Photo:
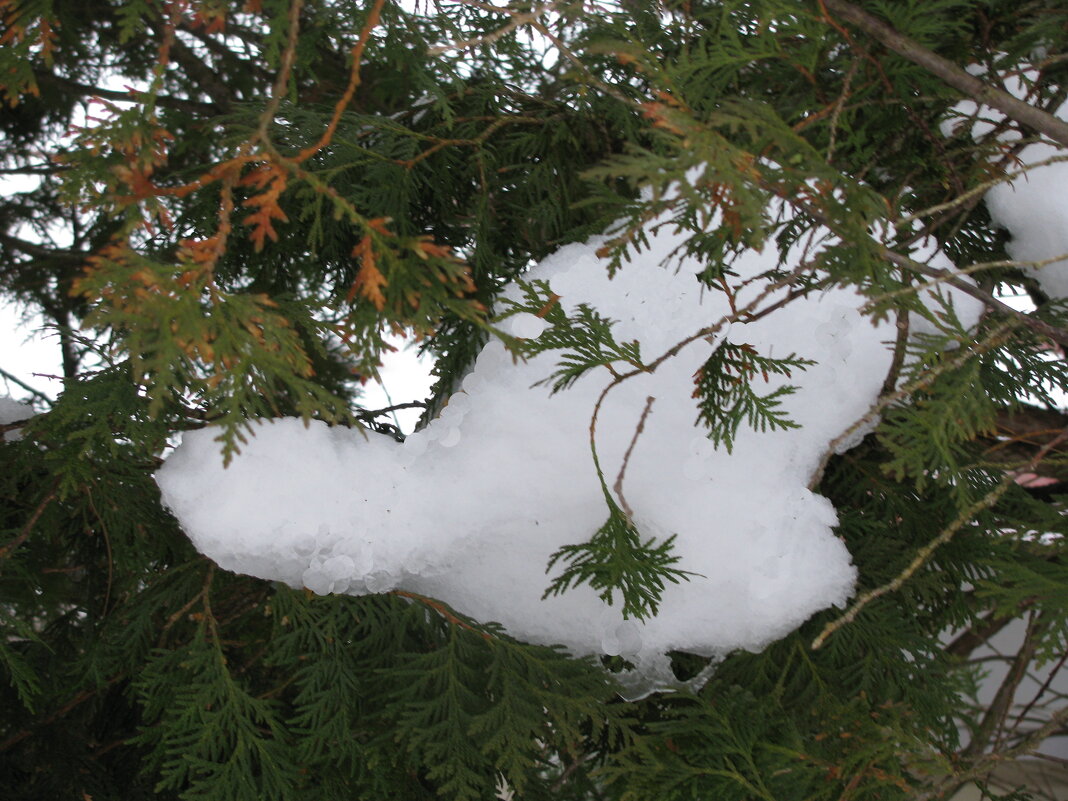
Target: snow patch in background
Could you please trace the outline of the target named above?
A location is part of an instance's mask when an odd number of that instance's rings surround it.
[[[16,422],[27,420],[34,415],[34,411],[28,403],[15,400],[6,396],[0,396],[0,425],[5,425]],[[21,438],[20,429],[14,429],[3,434],[1,441],[16,441]]]
[[[1064,201],[1064,193],[1068,183],[1068,161],[1031,167],[1052,158],[1067,158],[1068,152],[1051,144],[1037,143],[1026,147],[1015,156],[1011,168],[1012,172],[1027,169],[1009,183],[1001,183],[990,189],[984,198],[993,222],[1013,234],[1005,249],[1013,260],[1024,262],[1040,262],[1068,255],[1068,205]],[[1035,277],[1044,292],[1053,299],[1068,298],[1068,259],[1059,259],[1042,267],[1023,269]],[[984,106],[981,117],[972,125],[971,134],[977,140],[990,132],[1005,119],[1001,113]],[[943,134],[951,134],[962,118],[973,119],[979,115],[979,107],[972,101],[964,101],[954,107],[955,118],[942,124]],[[1027,100],[1027,83],[1018,76],[1009,76],[1003,80],[1005,90],[1018,99]],[[1017,131],[1007,131],[999,137],[1001,141],[1010,142],[1021,138]],[[1068,121],[1068,102],[1056,111],[1057,118]],[[1032,70],[1023,74],[1029,83],[1037,80],[1038,73]],[[983,70],[973,67],[972,74],[982,74]]]

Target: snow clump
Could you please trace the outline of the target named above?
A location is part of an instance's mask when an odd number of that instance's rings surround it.
[[[190,431],[156,476],[164,498],[198,549],[225,568],[321,593],[365,594],[400,590],[435,598],[476,619],[501,623],[512,636],[535,643],[564,645],[574,653],[621,655],[634,664],[644,692],[673,683],[665,653],[677,649],[715,657],[737,649],[757,650],[789,633],[817,610],[844,603],[854,591],[855,570],[844,543],[835,536],[836,514],[831,502],[807,488],[832,442],[869,411],[888,375],[894,326],[876,326],[858,311],[863,299],[852,291],[836,288],[803,297],[749,323],[735,322],[688,346],[653,372],[625,380],[606,395],[597,423],[597,446],[607,485],[614,485],[648,398],[656,399],[627,465],[622,489],[642,538],[675,536],[674,550],[690,580],[667,585],[656,618],[624,620],[619,603],[608,605],[587,585],[544,599],[549,558],[561,546],[588,541],[609,515],[590,453],[589,432],[593,407],[612,376],[600,367],[555,396],[540,382],[552,373],[560,353],[543,353],[519,365],[498,341],[487,345],[438,419],[403,442],[354,430],[285,418],[261,425],[242,452],[224,470],[213,430]],[[564,247],[523,277],[547,282],[569,315],[583,302],[616,322],[616,342],[638,340],[646,363],[680,341],[731,313],[725,293],[701,289],[696,260],[683,260],[677,271],[662,266],[682,239],[664,228],[649,234],[649,246],[610,280],[597,251],[604,238]],[[772,357],[796,356],[817,362],[787,379],[798,391],[783,397],[783,408],[799,428],[761,432],[741,426],[730,455],[695,426],[694,375],[724,338]],[[753,280],[776,267],[774,254],[746,253],[732,266],[734,301],[739,309],[756,300],[767,279]],[[503,320],[502,328],[515,337],[538,338],[547,321],[524,312]],[[784,299],[785,288],[760,299],[758,311]],[[764,394],[780,384],[775,376],[757,389]]]

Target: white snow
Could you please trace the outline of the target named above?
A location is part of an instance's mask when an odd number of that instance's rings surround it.
[[[754,323],[735,322],[718,333],[770,356],[796,355],[819,362],[789,380],[801,389],[783,403],[800,429],[770,432],[740,429],[732,454],[716,449],[696,425],[693,376],[718,343],[700,339],[655,371],[625,381],[608,394],[597,422],[597,445],[608,485],[614,484],[648,396],[656,399],[625,473],[624,493],[642,537],[675,535],[679,567],[697,575],[666,589],[657,617],[644,621],[623,619],[619,599],[610,607],[585,585],[542,601],[549,556],[562,545],[586,541],[609,516],[590,454],[589,429],[594,402],[612,377],[601,367],[555,397],[536,383],[550,375],[560,353],[542,354],[519,366],[499,342],[490,343],[438,419],[400,444],[382,436],[286,418],[266,424],[225,470],[213,430],[191,431],[156,476],[164,497],[199,550],[225,568],[322,592],[372,593],[398,589],[438,599],[477,619],[499,621],[513,636],[536,643],[561,643],[577,654],[622,654],[636,664],[648,687],[669,684],[664,653],[678,649],[714,656],[739,648],[755,650],[792,630],[818,609],[847,601],[856,576],[849,554],[832,529],[838,520],[830,502],[805,488],[832,440],[869,409],[887,373],[893,327],[876,328],[857,311],[861,297],[837,288],[793,302]],[[584,301],[616,321],[616,341],[640,340],[647,363],[680,340],[730,313],[724,294],[701,290],[693,261],[674,272],[660,265],[679,240],[665,231],[650,238],[650,247],[611,280],[595,253],[601,239],[563,248],[524,277],[546,280],[569,312]],[[749,252],[734,266],[737,305],[756,300],[765,282],[751,280],[775,266],[772,256]],[[539,337],[546,320],[525,312],[503,321],[512,336]],[[782,298],[773,291],[756,308]]]
[[[0,425],[6,425],[10,423],[16,423],[22,420],[29,420],[33,415],[33,408],[30,404],[5,396],[0,396]],[[22,437],[17,428],[3,435],[3,441],[14,442]]]
[[[402,591],[440,600],[475,619],[500,622],[511,635],[529,642],[562,644],[577,654],[622,655],[637,666],[629,678],[634,696],[674,684],[665,653],[681,650],[717,657],[736,649],[758,650],[794,629],[819,609],[842,604],[852,595],[856,572],[844,543],[834,535],[837,516],[829,500],[806,489],[830,448],[843,452],[871,427],[845,442],[834,441],[868,412],[886,378],[896,331],[892,324],[875,325],[858,311],[865,299],[842,288],[802,297],[750,322],[726,323],[657,367],[620,383],[606,395],[596,422],[597,446],[607,485],[613,488],[649,397],[654,403],[627,464],[622,490],[643,538],[676,536],[675,551],[690,580],[666,586],[656,618],[624,620],[619,596],[608,606],[586,585],[543,600],[549,558],[560,546],[588,541],[609,516],[589,446],[591,415],[612,375],[601,367],[554,396],[541,381],[552,373],[562,352],[543,353],[519,365],[500,342],[489,343],[437,419],[402,443],[374,434],[285,418],[264,424],[228,468],[224,469],[213,430],[190,431],[156,476],[165,500],[199,550],[227,569],[326,594]],[[731,312],[725,293],[701,289],[696,261],[683,260],[676,271],[662,266],[682,239],[665,228],[649,235],[649,245],[611,280],[596,253],[603,237],[560,249],[523,278],[547,281],[569,315],[583,302],[615,321],[616,342],[639,340],[646,365],[683,339],[724,319]],[[697,421],[693,376],[723,339],[753,346],[762,355],[816,360],[808,369],[755,387],[765,393],[788,381],[799,390],[783,398],[783,408],[801,428],[763,432],[740,428],[731,453],[714,447]],[[734,303],[757,312],[783,299],[785,289],[766,290],[774,255],[749,251],[732,266]],[[514,338],[537,339],[549,325],[543,317],[525,311],[504,319],[500,328]],[[945,286],[932,290],[947,297],[966,327],[975,323],[982,308],[974,300]],[[941,269],[954,267],[925,243],[913,255]],[[518,302],[522,292],[513,285],[505,294]],[[931,326],[917,317],[913,331]],[[943,307],[924,294],[936,313]]]
[[[1053,261],[1041,266],[1024,268],[1035,277],[1044,292],[1054,299],[1068,298],[1068,259],[1060,258],[1068,255],[1068,203],[1064,203],[1064,191],[1068,183],[1068,160],[1044,164],[1051,159],[1068,159],[1068,150],[1043,142],[1024,147],[1013,159],[1011,171],[1019,174],[1009,182],[999,183],[987,192],[984,199],[994,223],[1008,230],[1013,236],[1006,249],[1011,259],[1027,263]],[[977,139],[990,133],[1004,118],[999,112],[983,107],[980,111],[973,101],[964,101],[955,107],[954,114],[961,116],[942,124],[943,132],[950,133],[961,118],[975,121],[970,132]],[[1004,80],[1005,90],[1019,99],[1027,99],[1027,82],[1033,82],[1039,75],[1031,70]],[[1008,131],[1000,135],[1000,141],[1011,142],[1021,138],[1016,131]],[[1068,102],[1055,112],[1060,119],[1068,121]]]

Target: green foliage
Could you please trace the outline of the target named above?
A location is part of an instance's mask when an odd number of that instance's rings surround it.
[[[625,618],[643,619],[656,615],[666,581],[677,583],[691,574],[674,566],[680,561],[671,551],[674,535],[659,543],[652,537],[644,540],[634,523],[605,491],[609,512],[609,518],[587,542],[563,546],[552,554],[546,572],[550,572],[560,562],[565,568],[551,581],[542,598],[560,594],[575,586],[586,584],[598,591],[600,599],[612,605],[617,591],[622,599],[621,611]]]
[[[753,429],[761,431],[789,429],[798,427],[780,407],[784,397],[793,393],[796,388],[791,385],[781,385],[765,395],[756,394],[752,386],[758,375],[766,385],[773,374],[790,378],[792,370],[805,368],[815,362],[799,358],[794,353],[784,358],[762,357],[752,346],[745,343],[738,345],[724,340],[695,375],[695,395],[698,399],[699,419],[709,430],[709,437],[718,447],[721,443],[730,453],[740,425],[744,422]]]
[[[35,396],[33,420],[0,428],[0,797],[28,800],[255,799],[406,801],[511,797],[543,801],[945,798],[971,772],[980,783],[1034,722],[1018,708],[998,717],[975,701],[982,668],[975,650],[999,626],[1023,626],[1025,663],[1056,668],[1068,647],[1064,414],[1068,369],[1042,326],[1065,328],[1068,315],[1011,259],[980,198],[985,184],[1004,175],[1034,132],[1008,119],[976,142],[956,89],[812,0],[706,0],[548,6],[307,0],[79,3],[68,0],[0,0],[0,170],[25,182],[0,198],[0,295],[43,315],[57,341],[64,372],[56,397]],[[680,690],[624,703],[626,660],[592,660],[511,639],[499,628],[413,594],[325,597],[217,570],[202,559],[162,505],[152,475],[182,432],[215,422],[230,454],[257,418],[291,414],[345,424],[361,420],[360,379],[376,375],[390,333],[411,336],[437,361],[430,417],[493,336],[520,358],[554,359],[543,383],[555,394],[600,371],[619,382],[654,368],[636,341],[621,342],[594,300],[568,315],[544,281],[522,282],[525,269],[566,243],[602,234],[606,270],[627,270],[653,225],[680,232],[676,254],[700,259],[704,291],[732,293],[733,262],[751,248],[774,252],[785,302],[838,285],[858,291],[871,316],[901,323],[920,314],[939,334],[899,340],[871,436],[823,466],[816,490],[831,500],[858,573],[858,594],[883,590],[814,650],[813,641],[842,611],[828,609],[758,653],[671,655]],[[1052,113],[1065,99],[1068,13],[1058,2],[913,0],[858,4],[950,62],[1023,79],[1030,105]],[[639,621],[657,613],[666,584],[688,578],[666,540],[640,532],[600,476],[608,519],[589,539],[553,553],[548,596],[585,585]],[[694,378],[696,419],[728,454],[742,425],[770,432],[795,426],[784,411],[807,344],[782,359],[724,340]],[[978,331],[965,329],[948,302],[929,310],[919,299],[935,279],[887,258],[934,243],[986,293],[1023,287],[1039,307],[1018,320],[991,303]],[[494,324],[525,311],[549,324],[538,338],[506,337]],[[1047,486],[1001,485],[1006,472],[1036,474]],[[502,300],[501,287],[519,278],[520,300]],[[962,511],[992,501],[951,532]]]
[[[537,338],[510,341],[517,354],[527,358],[550,351],[563,351],[555,371],[539,383],[550,385],[554,393],[568,388],[584,375],[598,367],[606,367],[615,377],[628,368],[643,370],[639,341],[617,343],[612,333],[613,321],[602,316],[587,304],[579,304],[573,316],[569,316],[557,300],[546,281],[538,280],[530,283],[519,281],[524,303],[509,302],[506,317],[519,312],[533,313],[543,318],[550,325]]]

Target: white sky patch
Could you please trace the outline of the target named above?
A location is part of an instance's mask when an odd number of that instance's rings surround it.
[[[434,379],[430,372],[434,361],[428,356],[419,356],[419,343],[394,337],[387,337],[387,341],[398,349],[384,356],[382,366],[379,370],[381,382],[370,381],[361,388],[360,405],[372,411],[406,403],[426,400],[429,396]],[[385,422],[393,422],[404,433],[412,433],[422,413],[421,408],[397,409],[387,417],[380,418]]]
[[[61,389],[61,381],[54,377],[62,374],[60,349],[57,332],[46,329],[43,319],[36,315],[30,315],[28,319],[24,310],[14,303],[0,304],[0,369],[37,391],[54,398]],[[30,396],[24,387],[0,374],[0,394],[7,394],[13,397],[24,398]]]

